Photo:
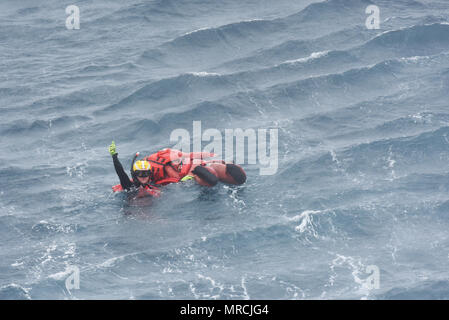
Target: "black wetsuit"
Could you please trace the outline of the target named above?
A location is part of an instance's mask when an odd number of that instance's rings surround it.
[[[119,178],[121,186],[122,186],[123,190],[127,191],[129,195],[135,195],[139,189],[139,187],[148,187],[151,189],[157,188],[154,184],[150,182],[150,183],[144,185],[139,182],[136,176],[135,177],[131,171],[132,176],[132,180],[130,179],[123,168],[123,167],[118,158],[118,154],[117,153],[112,156],[114,165],[114,167]]]
[[[124,170],[123,167],[118,158],[118,154],[117,153],[112,156],[114,165],[114,167],[119,178],[120,182],[121,185],[124,190],[129,191],[134,187],[135,188],[139,186],[132,182]]]
[[[140,186],[142,186],[135,176],[132,181],[124,170],[122,165],[118,159],[118,154],[114,154],[112,157],[113,159],[114,167],[118,176],[120,180],[120,184],[125,192],[126,198],[127,200],[124,207],[124,211],[125,215],[130,215],[138,213],[134,209],[136,205],[140,208],[148,206],[152,206],[153,197],[139,197]],[[150,184],[148,187],[153,188]],[[132,182],[136,180],[136,183]],[[132,171],[131,174],[133,176]]]

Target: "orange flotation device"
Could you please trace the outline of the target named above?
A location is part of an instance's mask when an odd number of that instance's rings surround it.
[[[197,152],[185,153],[178,150],[166,148],[143,159],[151,163],[153,175],[153,183],[160,185],[165,185],[171,183],[176,183],[178,182],[189,173],[194,159],[203,159],[213,157],[216,155],[208,152]],[[165,169],[168,165],[178,173],[178,177],[169,177]],[[178,164],[173,164],[174,160]]]

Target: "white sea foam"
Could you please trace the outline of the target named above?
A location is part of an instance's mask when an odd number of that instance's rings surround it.
[[[221,75],[217,73],[200,72],[190,72],[187,74],[189,74],[200,77],[219,76]]]
[[[300,58],[292,60],[288,60],[281,63],[282,64],[290,64],[305,63],[318,58],[325,56],[330,52],[328,51],[322,51],[320,52],[314,52],[310,55],[307,57]]]
[[[302,233],[307,230],[307,226],[312,226],[313,222],[313,218],[312,217],[313,215],[322,213],[322,211],[312,210],[307,210],[305,211],[304,211],[300,214],[293,217],[289,218],[290,221],[300,221],[299,225],[295,227],[295,230],[300,232],[301,233]]]

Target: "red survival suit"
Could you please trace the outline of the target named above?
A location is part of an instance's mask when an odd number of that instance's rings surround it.
[[[197,152],[185,153],[178,150],[166,148],[142,159],[147,161],[151,164],[153,175],[153,183],[160,185],[166,185],[170,183],[177,183],[190,172],[193,164],[203,164],[207,163],[203,159],[216,156],[215,154],[207,152]]]

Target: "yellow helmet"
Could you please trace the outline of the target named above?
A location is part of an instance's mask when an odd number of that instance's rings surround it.
[[[149,162],[144,160],[138,160],[140,161],[136,161],[133,166],[133,170],[136,174],[137,176],[146,177],[151,175],[151,166]]]

